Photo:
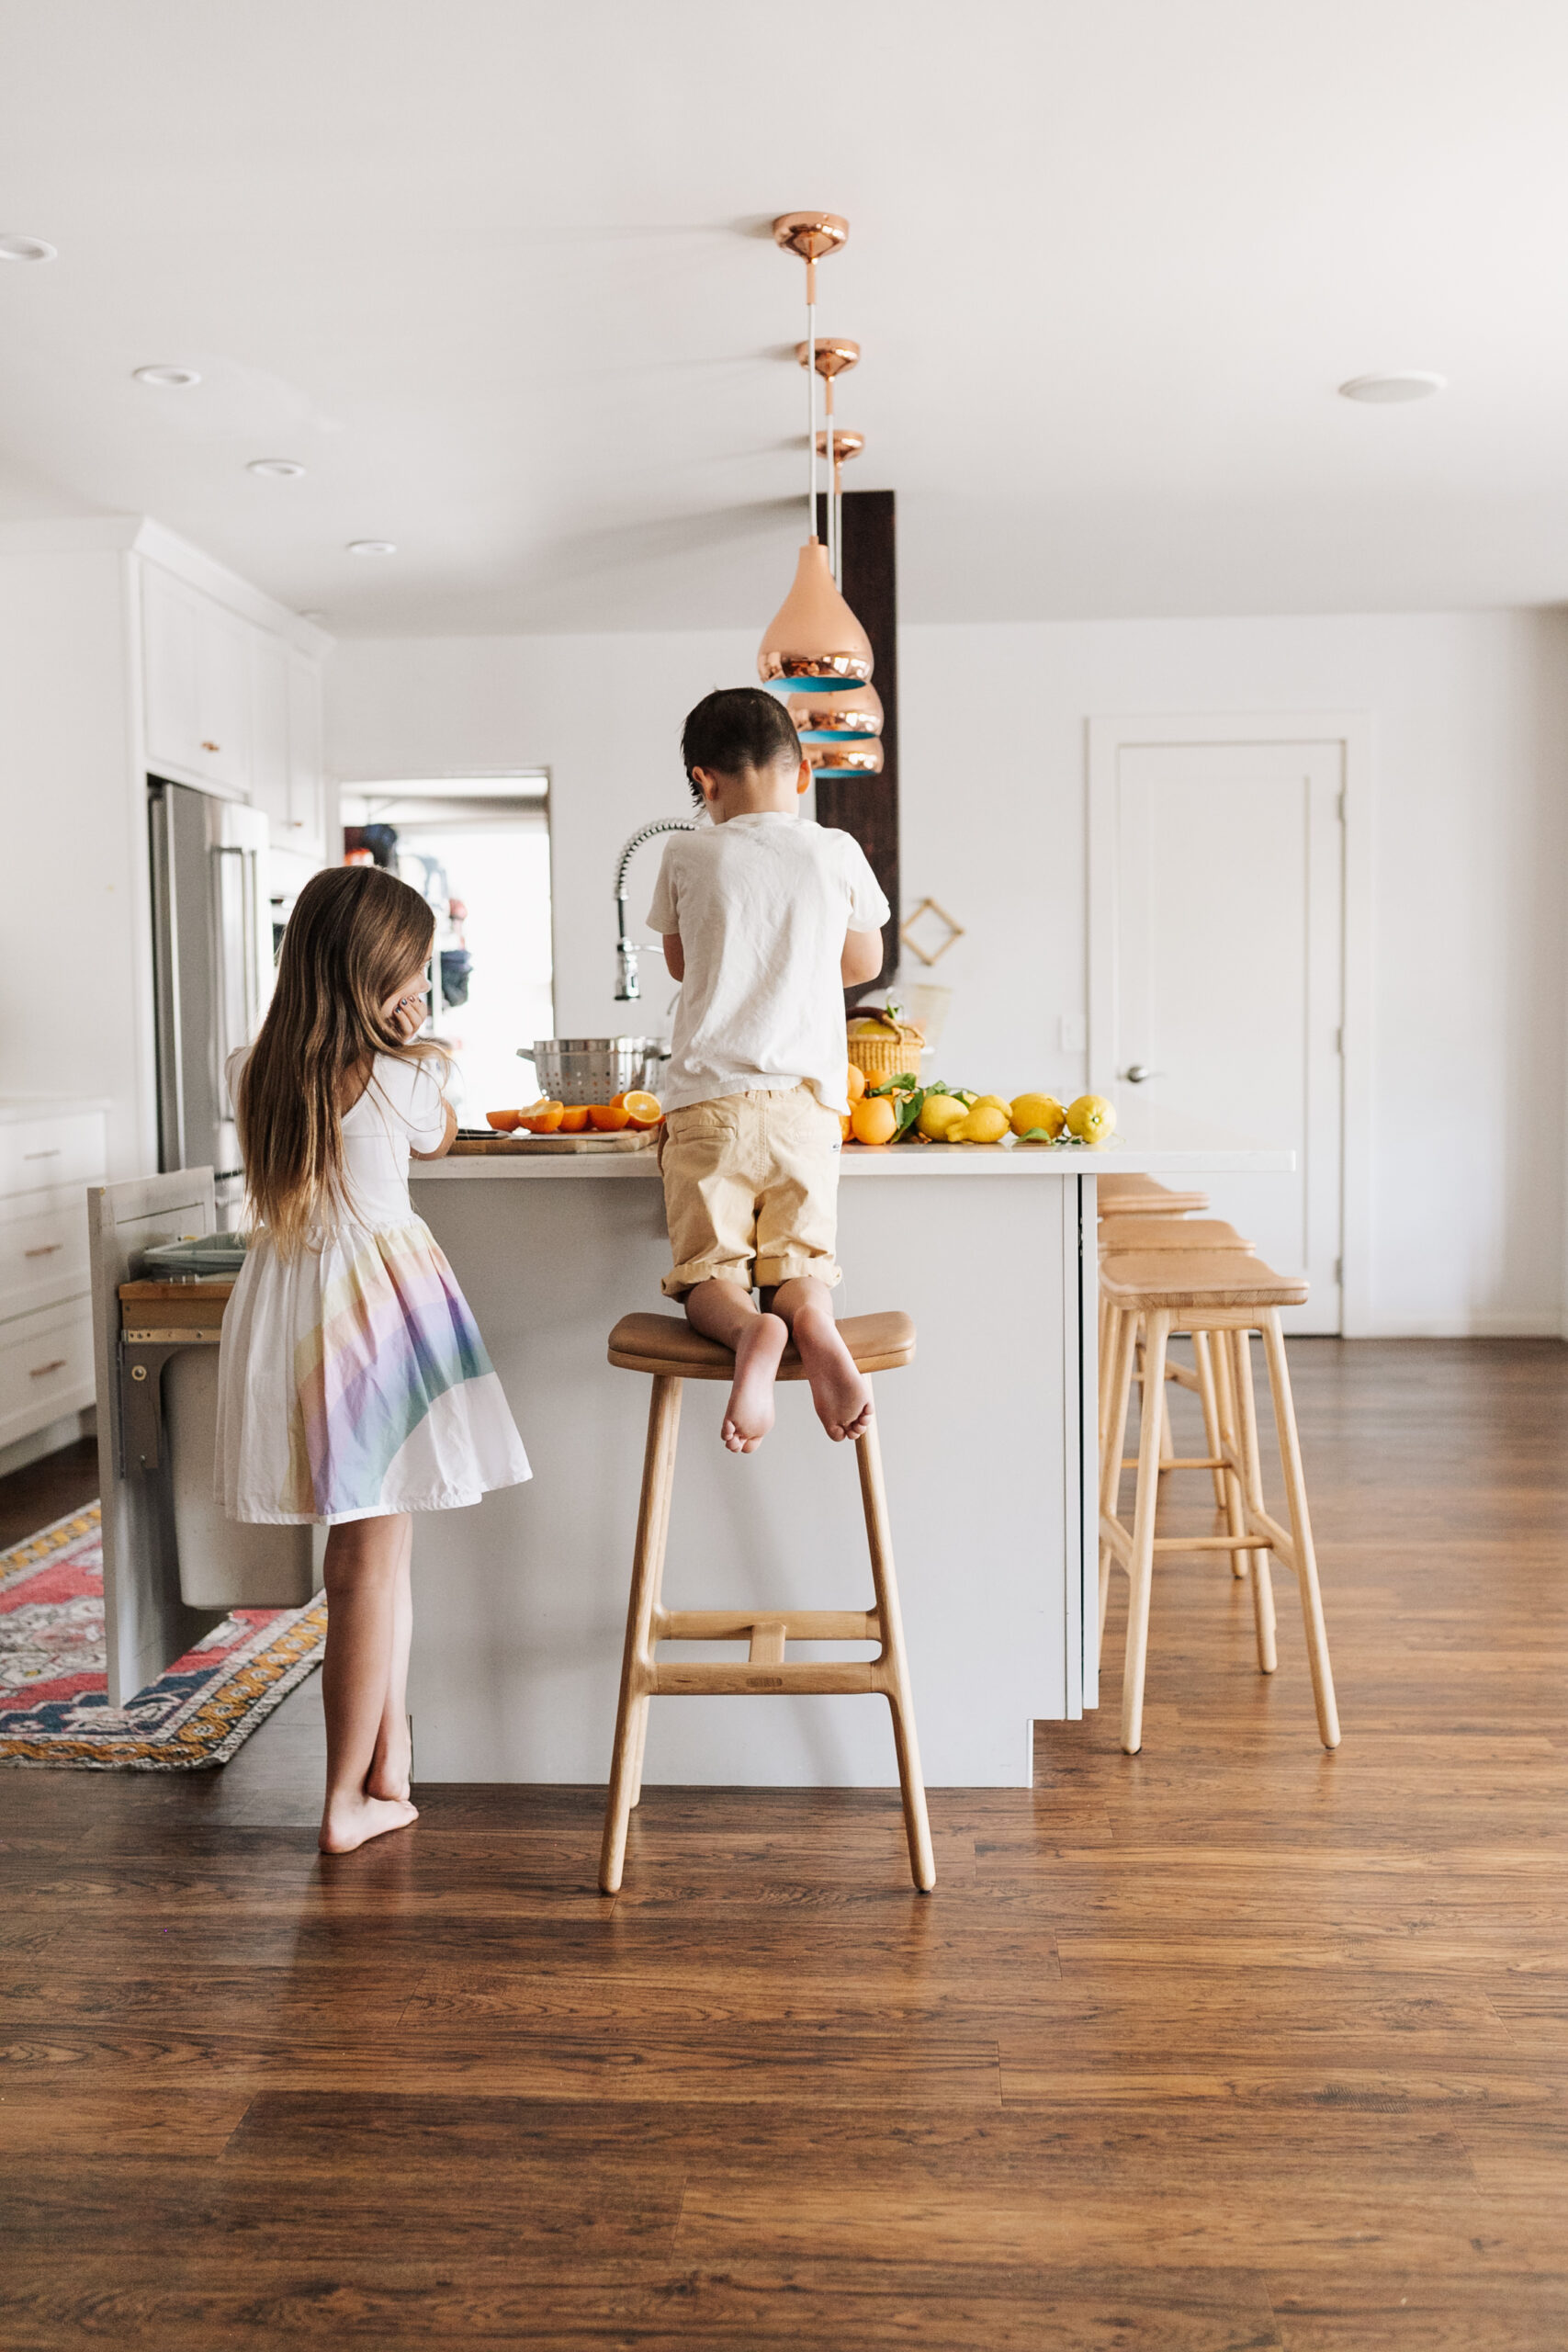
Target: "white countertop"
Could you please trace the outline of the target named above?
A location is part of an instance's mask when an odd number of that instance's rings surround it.
[[[1011,1180],[1142,1173],[1190,1176],[1235,1172],[1290,1172],[1296,1159],[1292,1148],[1257,1144],[1178,1113],[1138,1107],[1126,1114],[1124,1126],[1103,1147],[899,1145],[881,1148],[855,1145],[843,1150],[842,1176],[856,1182],[880,1177],[907,1182],[956,1176]],[[657,1153],[651,1148],[640,1152],[468,1155],[410,1167],[412,1183],[512,1181],[522,1179],[649,1181],[658,1176]]]

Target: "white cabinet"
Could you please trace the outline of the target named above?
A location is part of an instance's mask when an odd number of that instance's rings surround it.
[[[147,756],[150,771],[171,779],[247,797],[268,816],[272,844],[318,862],[325,854],[321,678],[317,662],[276,633],[240,616],[153,562],[143,565],[143,662]]]
[[[0,1107],[0,1446],[6,1445],[94,1401],[85,1187],[105,1175],[106,1136],[103,1112],[39,1102]]]
[[[251,647],[251,707],[252,747],[250,791],[251,802],[267,815],[273,845],[281,845],[288,838],[291,774],[290,711],[290,654],[281,640],[256,630]]]
[[[325,857],[325,838],[321,672],[317,664],[296,649],[288,650],[289,763],[287,846],[318,860]]]
[[[250,625],[158,566],[147,564],[143,575],[143,677],[149,762],[155,772],[242,794],[249,789],[251,732]]]

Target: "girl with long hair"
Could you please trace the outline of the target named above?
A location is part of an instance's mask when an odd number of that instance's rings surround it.
[[[216,1468],[220,1498],[229,1517],[245,1522],[325,1523],[327,1784],[319,1845],[338,1853],[414,1821],[406,1695],[412,1621],[412,1512],[464,1507],[531,1476],[522,1442],[473,1319],[446,1259],[409,1201],[409,1160],[441,1158],[456,1134],[441,1047],[419,1037],[434,918],[420,894],[381,868],[346,865],[316,874],[300,893],[283,940],[274,997],[257,1039],[228,1064],[244,1163],[251,1243],[222,1325]]]

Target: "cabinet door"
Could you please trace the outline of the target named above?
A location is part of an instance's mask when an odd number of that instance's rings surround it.
[[[321,692],[320,669],[308,657],[292,649],[288,651],[289,723],[289,782],[288,845],[318,860],[326,856],[322,760]]]
[[[197,601],[192,592],[154,564],[142,567],[143,664],[146,742],[149,763],[154,772],[185,775],[196,766],[199,754],[200,728],[197,712]]]
[[[197,607],[197,714],[200,723],[197,763],[202,774],[216,783],[243,791],[250,786],[251,678],[251,644],[255,632],[245,623],[203,597]]]
[[[259,629],[251,636],[251,734],[250,793],[253,804],[266,814],[273,846],[290,847],[295,840],[290,829],[290,681],[288,650],[281,640]]]

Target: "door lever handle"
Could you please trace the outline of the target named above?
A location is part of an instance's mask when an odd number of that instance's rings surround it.
[[[1141,1084],[1162,1075],[1159,1071],[1141,1063],[1132,1063],[1122,1075],[1129,1083]]]

